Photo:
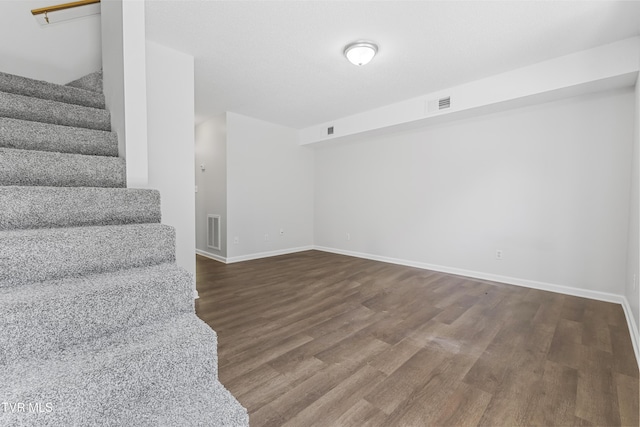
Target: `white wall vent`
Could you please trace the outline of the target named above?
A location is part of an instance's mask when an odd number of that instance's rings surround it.
[[[221,249],[221,236],[220,229],[221,217],[220,215],[208,214],[207,219],[207,246],[212,249],[219,250]]]
[[[450,108],[451,104],[451,96],[441,98],[427,101],[427,113],[429,113]]]

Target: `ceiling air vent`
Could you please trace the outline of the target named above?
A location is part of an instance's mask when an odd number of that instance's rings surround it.
[[[452,97],[448,96],[446,97],[427,101],[427,113],[431,113],[433,112],[450,108],[451,104],[451,98]]]
[[[450,97],[445,97],[447,98],[442,98],[438,100],[438,109],[441,110],[445,109],[450,108]]]

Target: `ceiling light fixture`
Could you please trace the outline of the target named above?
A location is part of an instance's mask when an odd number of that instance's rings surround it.
[[[378,46],[375,43],[367,41],[357,41],[350,44],[346,46],[344,50],[344,54],[349,61],[355,65],[360,66],[364,65],[370,62],[376,54],[378,50]]]

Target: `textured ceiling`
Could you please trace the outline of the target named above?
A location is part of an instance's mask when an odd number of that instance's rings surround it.
[[[156,1],[146,2],[147,38],[159,43],[193,55],[195,59],[196,101],[196,121],[200,122],[213,115],[231,111],[296,128],[306,127],[556,57],[640,34],[640,2],[478,1],[202,1]],[[349,63],[341,54],[345,45],[357,39],[371,39],[379,45],[379,53],[369,65],[359,68]]]

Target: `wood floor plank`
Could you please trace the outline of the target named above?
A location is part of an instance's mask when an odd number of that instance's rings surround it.
[[[388,375],[390,375],[395,371],[420,350],[420,347],[414,344],[411,339],[405,338],[396,344],[381,352],[373,358],[369,363],[371,366]]]
[[[333,364],[322,369],[312,376],[259,409],[255,412],[257,419],[266,420],[264,425],[270,425],[273,414],[276,414],[278,419],[289,420],[293,418],[300,412],[315,402],[339,384],[346,378],[351,377],[362,365],[355,362],[349,362],[341,364]],[[262,424],[251,424],[257,427]]]
[[[631,357],[621,357],[634,351],[629,338],[628,340],[629,334],[626,324],[620,326],[609,325],[609,329],[611,338],[611,342],[614,356],[619,356],[612,359],[615,372],[621,373],[638,379],[638,365]]]
[[[529,407],[529,413],[527,419],[527,424],[538,426],[565,425],[572,425],[574,421],[578,376],[578,371],[572,368],[567,367],[550,361],[546,361],[544,374],[540,382],[536,386]]]
[[[460,382],[457,388],[448,400],[436,418],[435,425],[442,426],[458,426],[462,427],[469,426],[477,426],[491,399],[492,395],[472,386]]]
[[[394,410],[387,419],[388,425],[426,426],[434,424],[438,416],[446,406],[449,401],[456,398],[455,393],[465,375],[475,361],[475,356],[464,353],[446,355],[443,361],[436,366],[425,379],[425,381],[413,390]]]
[[[365,364],[357,371],[352,375],[342,381],[329,391],[286,422],[282,427],[300,427],[318,425],[318,420],[322,420],[322,425],[335,425],[337,419],[344,413],[361,400],[366,391],[377,386],[384,379],[385,375],[381,372]]]
[[[197,256],[197,314],[218,332],[219,379],[249,411],[251,426],[380,426],[474,425],[566,425],[595,426],[638,425],[638,369],[623,311],[620,305],[488,281],[309,250],[294,254],[227,265]]]
[[[621,425],[626,426],[636,426],[640,425],[638,408],[639,406],[638,402],[639,398],[638,389],[638,379],[622,374],[616,373],[615,376],[616,389],[620,412]]]
[[[384,380],[380,386],[369,392],[364,398],[369,402],[387,414],[391,414],[399,406],[417,389],[421,388],[430,380],[432,370],[436,368],[445,361],[448,355],[444,352],[438,351],[431,349],[422,349],[414,355]]]
[[[360,399],[346,412],[337,419],[334,425],[342,427],[382,427],[386,425],[386,421],[387,415],[372,405],[364,399]],[[316,425],[321,426],[325,426],[321,417],[320,419],[316,420]]]
[[[618,401],[618,394],[613,372],[609,366],[602,367],[597,365],[590,365],[591,369],[580,370],[578,374],[578,382],[575,415],[596,425],[621,425]],[[603,355],[608,360],[608,354],[599,350],[595,350]]]

